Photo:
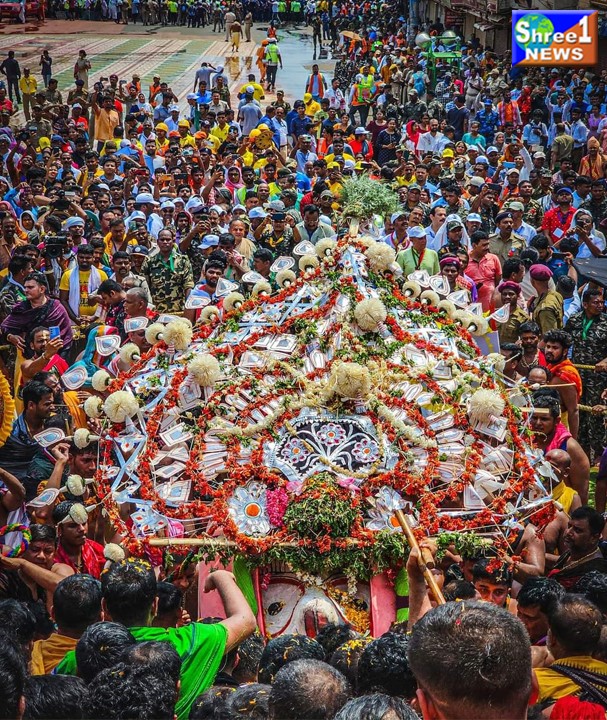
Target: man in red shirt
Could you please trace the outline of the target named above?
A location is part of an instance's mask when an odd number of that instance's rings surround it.
[[[6,91],[4,88],[0,88],[0,110],[9,112],[12,115],[14,111],[14,106],[10,99],[8,99],[6,95]]]
[[[88,538],[88,519],[79,517],[79,513],[86,512],[83,505],[70,501],[60,502],[53,510],[52,519],[57,528],[58,540],[55,562],[68,565],[77,573],[87,574],[99,579],[105,564],[104,549],[102,545]]]
[[[491,310],[491,300],[496,287],[501,282],[502,274],[500,261],[497,256],[489,252],[489,237],[485,231],[480,230],[473,233],[470,238],[472,247],[469,253],[469,262],[466,273],[476,284],[479,302],[481,302],[484,313]]]
[[[541,227],[541,230],[549,236],[552,243],[557,245],[565,236],[566,232],[569,228],[576,211],[573,205],[573,193],[571,189],[567,187],[561,187],[556,194],[556,200],[557,206],[547,211],[544,216]]]

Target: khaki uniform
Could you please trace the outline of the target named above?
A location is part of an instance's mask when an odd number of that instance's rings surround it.
[[[549,290],[546,294],[534,299],[531,308],[531,319],[540,326],[542,335],[551,330],[563,328],[563,298],[558,292]]]
[[[512,231],[510,237],[507,241],[502,240],[499,231],[489,236],[490,245],[489,251],[498,257],[502,266],[506,260],[510,257],[519,255],[526,246],[525,238]]]

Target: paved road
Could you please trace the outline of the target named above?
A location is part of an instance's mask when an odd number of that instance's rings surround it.
[[[106,22],[49,20],[43,27],[11,25],[0,26],[0,56],[13,48],[22,67],[29,66],[41,85],[38,62],[42,49],[48,49],[54,60],[54,76],[58,78],[60,90],[71,87],[73,82],[73,65],[80,49],[85,49],[92,65],[91,83],[113,72],[128,80],[133,72],[139,72],[145,88],[151,83],[153,75],[158,74],[170,84],[176,94],[182,99],[192,89],[194,72],[203,60],[224,66],[233,89],[238,88],[244,83],[249,72],[259,73],[255,64],[255,53],[258,45],[265,36],[265,27],[255,27],[251,43],[242,43],[238,55],[230,53],[230,45],[224,41],[224,35],[212,32],[210,28],[200,29],[151,27],[146,29],[141,24],[124,26]],[[304,28],[283,28],[278,34],[285,69],[278,72],[278,87],[283,89],[291,100],[302,96],[306,79],[313,63],[311,38]],[[329,61],[321,61],[321,71],[329,73],[335,63]]]

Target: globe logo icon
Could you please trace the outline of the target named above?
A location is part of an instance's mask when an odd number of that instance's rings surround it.
[[[531,39],[527,43],[523,43],[517,40],[517,44],[527,50],[539,50],[550,45],[554,31],[554,26],[550,19],[542,15],[532,14],[528,14],[519,19],[515,26],[515,37],[518,37],[519,33],[528,33]]]

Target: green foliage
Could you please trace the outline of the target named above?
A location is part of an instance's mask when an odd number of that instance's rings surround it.
[[[463,533],[457,532],[442,532],[436,538],[436,542],[438,547],[437,558],[439,560],[443,558],[448,547],[452,545],[455,549],[455,552],[464,559],[472,559],[485,556],[492,545],[492,540],[478,535],[472,532]]]
[[[366,176],[358,178],[349,178],[344,183],[340,198],[342,205],[342,214],[344,218],[352,218],[367,219],[375,215],[379,215],[383,217],[388,217],[400,207],[398,196],[389,186],[371,179]]]
[[[293,499],[288,506],[284,516],[284,522],[287,529],[300,537],[311,538],[326,536],[333,538],[340,538],[349,536],[352,525],[358,514],[357,508],[352,506],[348,491],[339,487],[332,476],[327,473],[320,473],[307,481],[305,489],[298,497]]]

